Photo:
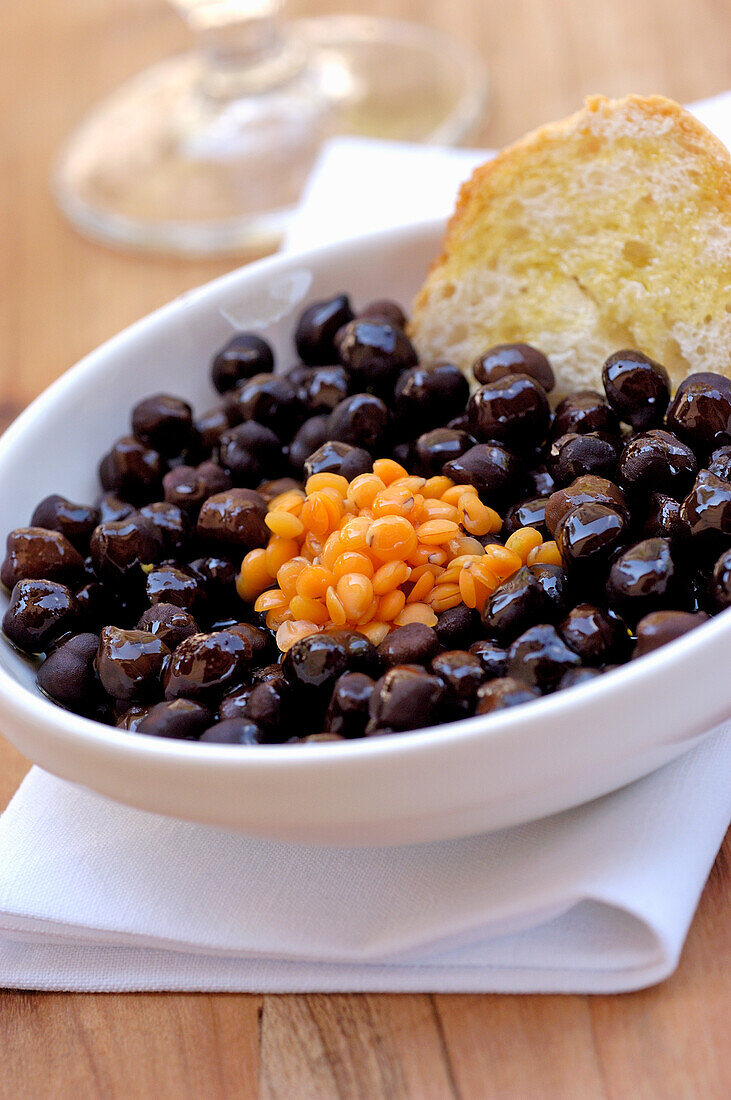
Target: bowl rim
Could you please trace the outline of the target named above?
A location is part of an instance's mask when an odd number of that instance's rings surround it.
[[[318,743],[298,752],[294,744],[242,746],[162,738],[149,734],[129,732],[73,713],[17,680],[0,664],[0,703],[20,720],[39,725],[85,747],[140,756],[149,761],[234,766],[267,773],[273,769],[297,769],[303,773],[324,767],[347,769],[354,763],[422,754],[450,743],[509,738],[514,728],[541,718],[554,721],[582,710],[589,703],[600,705],[623,688],[631,690],[660,669],[677,669],[682,676],[682,666],[694,651],[715,645],[727,635],[731,636],[731,607],[659,649],[585,683],[491,715],[479,715],[440,725],[388,735]],[[433,218],[407,226],[381,230],[299,252],[281,253],[247,264],[181,294],[109,338],[60,375],[33,400],[0,437],[0,473],[5,463],[11,463],[16,443],[32,432],[37,418],[47,412],[61,396],[104,373],[106,356],[133,336],[141,336],[184,306],[212,298],[230,286],[265,280],[270,275],[328,257],[333,262],[352,259],[352,250],[361,247],[377,248],[382,243],[404,247],[444,228],[445,218]],[[2,645],[12,646],[3,635]]]

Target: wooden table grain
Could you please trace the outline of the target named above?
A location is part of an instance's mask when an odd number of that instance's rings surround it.
[[[0,1098],[232,1098],[261,1096],[270,1100],[501,1098],[722,1098],[731,1092],[727,1025],[731,1010],[728,992],[729,937],[726,905],[729,881],[728,843],[713,869],[676,975],[656,989],[615,997],[363,995],[58,995],[9,991],[0,995]],[[49,171],[59,143],[84,111],[127,76],[186,43],[186,32],[162,0],[36,0],[0,5],[0,416],[5,423],[61,371],[114,332],[174,296],[228,269],[229,261],[191,262],[118,254],[82,240],[61,220],[49,196]],[[478,138],[492,146],[514,139],[527,128],[577,108],[586,92],[662,91],[684,102],[731,87],[731,10],[728,0],[375,0],[304,0],[291,5],[299,12],[357,10],[419,18],[472,42],[482,52],[494,82],[490,117]],[[0,741],[0,805],[5,805],[29,766],[16,751]]]

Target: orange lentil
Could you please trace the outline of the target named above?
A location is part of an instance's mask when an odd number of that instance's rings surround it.
[[[456,583],[439,583],[432,589],[426,602],[438,613],[442,612],[456,606],[461,600],[459,585]]]
[[[408,471],[400,464],[393,459],[383,458],[375,461],[373,465],[373,473],[380,478],[386,486],[400,478],[409,477]]]
[[[411,623],[421,623],[432,627],[436,625],[437,621],[437,617],[433,609],[425,603],[408,604],[394,621],[397,626],[407,625]]]
[[[427,559],[430,564],[442,567],[448,560],[448,554],[443,548],[439,547],[430,546],[426,548],[429,550],[428,559]]]
[[[343,550],[363,551],[368,547],[367,537],[372,526],[372,521],[365,517],[353,517],[345,522],[340,531],[340,543]]]
[[[318,473],[310,476],[307,481],[305,487],[305,491],[308,496],[323,489],[332,489],[342,498],[347,494],[349,486],[349,482],[344,476],[333,473]]]
[[[352,572],[364,574],[370,578],[374,576],[374,565],[370,557],[363,553],[354,551],[346,551],[338,555],[334,562],[332,568],[332,574],[335,581],[339,580],[342,576]]]
[[[327,609],[334,626],[341,627],[345,625],[347,621],[347,617],[344,607],[336,592],[334,587],[330,587],[327,591],[325,598]]]
[[[375,618],[378,608],[378,599],[374,597],[369,606],[359,618],[356,623],[357,629],[371,621]]]
[[[490,513],[491,525],[490,534],[496,534],[501,531],[503,524],[502,519],[498,512],[488,506],[488,512]]]
[[[459,507],[459,518],[466,531],[472,535],[483,536],[493,532],[493,511],[484,505],[477,495],[467,493],[460,496]]]
[[[378,459],[370,472],[349,481],[337,474],[315,474],[307,480],[306,491],[288,490],[269,501],[266,524],[271,534],[268,545],[244,556],[236,583],[239,594],[263,613],[283,651],[300,638],[322,629],[345,627],[360,630],[377,645],[395,627],[416,621],[435,626],[437,614],[461,603],[481,609],[491,592],[531,555],[530,560],[553,560],[556,545],[532,546],[535,533],[484,549],[478,538],[498,531],[502,521],[496,512],[482,503],[473,485],[458,485],[441,474],[428,479],[409,474],[401,464],[391,459]]]
[[[276,632],[276,640],[278,648],[283,652],[287,652],[298,640],[318,632],[318,627],[315,623],[304,621],[287,621],[280,625]]]
[[[322,601],[312,598],[296,595],[291,599],[289,607],[295,620],[305,620],[316,623],[318,625],[323,625],[329,620],[329,613]]]
[[[374,517],[378,517],[390,515],[401,515],[409,518],[416,508],[418,501],[424,499],[417,496],[407,487],[394,483],[377,494],[372,503],[371,508]]]
[[[298,515],[306,498],[304,493],[299,489],[290,490],[278,495],[271,500],[268,505],[268,509],[272,511],[284,511],[291,512]]]
[[[274,510],[269,512],[265,518],[265,522],[270,531],[275,535],[287,539],[295,539],[304,535],[305,529],[304,525],[300,519],[292,513],[284,510]]]
[[[431,546],[437,546],[447,542],[459,534],[459,525],[451,520],[441,519],[435,519],[419,525],[416,532],[420,543]]]
[[[429,560],[433,547],[417,545],[414,551],[406,559],[409,564],[417,568],[421,566],[430,564]]]
[[[343,545],[341,541],[341,531],[335,531],[329,535],[322,549],[321,556],[321,563],[327,568],[332,571],[336,561],[339,556],[343,551]]]
[[[457,584],[462,568],[461,566],[453,566],[450,562],[440,573],[438,577],[439,584]]]
[[[452,486],[442,494],[441,499],[446,503],[457,506],[462,497],[466,494],[477,496],[477,490],[471,485],[458,484]]]
[[[454,556],[449,563],[449,569],[460,568],[471,562],[481,560],[484,555],[484,551],[481,545],[479,551],[473,552],[469,552]]]
[[[266,566],[266,552],[264,548],[258,548],[249,552],[244,558],[236,582],[237,591],[242,600],[251,602],[270,585],[273,579]]]
[[[403,609],[406,603],[406,597],[401,589],[396,589],[379,598],[377,612],[378,620],[387,622],[393,620]]]
[[[370,508],[377,494],[386,488],[385,483],[373,473],[363,473],[355,478],[350,484],[347,494],[347,499],[353,503],[359,508]]]
[[[535,547],[529,552],[527,560],[528,564],[533,564],[537,563],[559,565],[563,564],[561,554],[555,541],[551,540],[539,546]]]
[[[322,539],[317,537],[313,532],[309,532],[305,538],[302,548],[306,555],[312,560],[318,559],[323,550],[324,544]]]
[[[408,489],[411,493],[423,495],[422,491],[427,479],[414,475],[409,475],[405,477],[398,479],[391,484],[390,488]]]
[[[288,600],[285,594],[281,591],[277,589],[269,589],[258,596],[254,604],[255,611],[260,612],[267,612],[271,610],[277,610],[288,606]]]
[[[295,584],[297,595],[306,598],[323,598],[327,590],[334,582],[334,575],[328,570],[322,566],[309,565],[298,574]],[[311,616],[297,616],[307,618]]]
[[[383,595],[401,586],[409,579],[411,571],[408,565],[401,560],[393,560],[380,566],[373,576],[372,583],[374,594]]]
[[[417,602],[423,602],[431,591],[435,583],[435,578],[433,573],[427,570],[423,572],[417,581],[415,582],[406,602],[410,603]]]
[[[373,555],[378,559],[384,561],[407,558],[417,546],[417,535],[413,527],[406,518],[399,516],[386,516],[374,520],[370,523],[366,538],[366,544]]]
[[[291,611],[287,608],[285,609],[273,609],[267,613],[265,619],[267,627],[271,630],[276,631],[283,622],[291,622],[293,618]]]
[[[420,510],[419,517],[424,522],[434,519],[446,519],[457,524],[460,518],[458,510],[455,506],[447,503],[442,500],[432,499],[425,499]]]
[[[462,555],[480,555],[484,552],[482,544],[476,539],[470,536],[463,536],[449,541],[446,546],[447,551],[454,557],[458,557]]]
[[[539,531],[532,527],[524,527],[515,531],[506,541],[505,546],[510,550],[514,551],[520,558],[523,563],[527,562],[527,558],[530,551],[542,545],[543,539]]]
[[[443,494],[453,487],[453,482],[448,477],[441,475],[436,475],[426,480],[422,491],[422,495],[427,498],[443,498]]]
[[[274,535],[270,540],[265,552],[265,559],[266,567],[272,577],[276,577],[281,566],[299,553],[300,548],[299,543],[292,539],[284,539]]]
[[[360,627],[360,632],[370,639],[373,645],[378,646],[385,638],[389,632],[390,628],[390,624],[379,621],[373,621]]]
[[[301,571],[309,565],[308,559],[300,556],[292,558],[281,565],[276,574],[276,580],[281,590],[289,597],[295,594],[296,590],[296,581]]]
[[[489,567],[500,580],[505,580],[519,569],[523,563],[519,555],[509,548],[495,543],[485,548],[485,556]]]
[[[356,621],[366,613],[372,603],[374,596],[373,586],[369,578],[363,574],[351,573],[340,578],[336,585],[336,592],[342,604],[349,619]]]
[[[475,580],[469,569],[465,568],[460,571],[458,584],[460,593],[462,600],[466,606],[473,609],[477,607],[478,598]]]

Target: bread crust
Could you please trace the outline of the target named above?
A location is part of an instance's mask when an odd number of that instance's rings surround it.
[[[702,202],[705,217],[709,210],[719,229],[714,263],[707,266],[706,277],[716,280],[718,296],[731,296],[731,156],[721,142],[704,126],[678,104],[662,96],[628,96],[618,101],[592,94],[581,110],[566,119],[539,127],[478,168],[460,190],[456,207],[449,221],[441,251],[432,264],[427,278],[414,303],[409,334],[426,360],[450,355],[449,337],[440,349],[432,313],[436,299],[460,284],[469,273],[479,270],[481,248],[490,256],[498,230],[488,219],[499,204],[504,204],[511,194],[521,195],[526,174],[547,165],[546,184],[555,184],[552,169],[572,157],[579,169],[591,168],[591,160],[606,162],[611,172],[616,149],[626,157],[628,145],[636,144],[637,170],[640,174],[651,147],[672,149],[673,162],[686,172],[690,182],[678,205]],[[525,260],[525,241],[519,239],[499,252],[500,265],[516,258],[548,271],[557,264],[555,256],[547,255]],[[494,343],[502,339],[500,318],[485,318],[477,326],[472,312],[461,320],[474,329],[484,330],[485,338]],[[731,375],[731,347],[717,347],[718,368]],[[720,345],[731,324],[722,318],[708,337]],[[673,374],[685,373],[693,364],[681,352],[670,368]],[[597,263],[601,262],[600,242],[587,242],[586,249],[597,246]],[[663,348],[645,346],[643,350],[660,357]],[[675,287],[679,277],[668,270],[668,281]],[[572,274],[570,264],[562,276],[580,280]],[[582,235],[577,210],[576,238]],[[602,342],[587,339],[587,349]],[[611,196],[597,199],[611,205]],[[642,306],[646,310],[653,304],[650,298]],[[731,305],[725,304],[727,318],[731,313]],[[709,370],[707,361],[697,367]],[[458,363],[464,370],[469,365],[462,361]]]

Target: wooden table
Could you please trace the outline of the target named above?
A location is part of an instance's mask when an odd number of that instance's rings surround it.
[[[379,1098],[607,1097],[720,1098],[731,1090],[727,1035],[729,936],[724,904],[729,882],[728,841],[707,886],[677,974],[657,989],[617,997],[128,995],[60,995],[8,992],[0,997],[0,1097],[160,1097]],[[82,240],[60,220],[49,195],[48,170],[60,141],[85,110],[128,75],[186,43],[185,31],[161,0],[34,0],[0,6],[0,414],[6,423],[53,378],[106,337],[184,290],[227,270],[226,261],[184,262],[117,254]],[[586,92],[662,91],[685,102],[731,86],[731,13],[728,0],[494,0],[312,0],[291,5],[300,11],[357,10],[417,17],[469,40],[482,51],[493,78],[492,114],[480,137],[493,146],[514,138],[529,127],[577,108]],[[3,742],[0,746],[0,806],[11,796],[29,764]]]

